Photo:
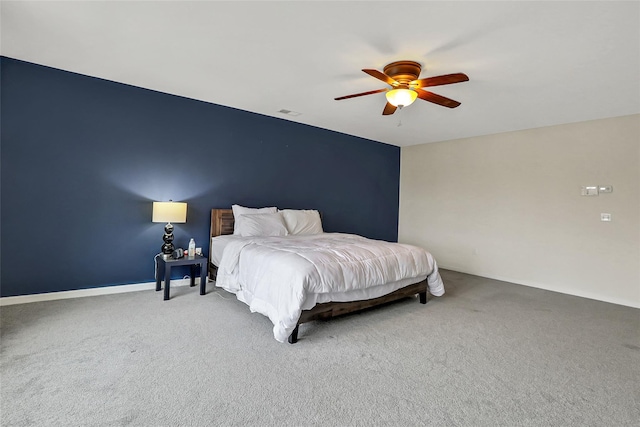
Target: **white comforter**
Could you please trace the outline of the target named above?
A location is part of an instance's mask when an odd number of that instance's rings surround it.
[[[268,316],[274,325],[273,332],[277,341],[284,342],[296,326],[302,310],[308,309],[321,302],[359,300],[381,296],[401,287],[426,279],[431,293],[436,296],[444,295],[444,287],[435,261],[428,251],[414,246],[368,239],[357,235],[338,233],[324,233],[316,235],[275,237],[243,237],[229,242],[225,247],[217,274],[216,286],[236,294],[238,299],[248,304],[252,312],[258,312]]]

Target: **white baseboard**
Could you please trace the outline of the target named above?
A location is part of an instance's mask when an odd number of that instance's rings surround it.
[[[141,291],[155,289],[155,282],[148,282],[144,283],[102,287],[76,290],[55,292],[27,295],[7,297],[0,298],[0,306],[4,306],[44,301],[112,294]],[[600,295],[594,295],[582,292],[562,292],[552,287],[543,285],[538,283],[518,283],[508,278],[483,276],[476,273],[468,272],[441,267],[441,268],[459,272],[517,284],[580,297],[636,308],[640,308],[640,304],[636,301],[622,300],[615,298],[607,298]],[[190,286],[190,279],[184,278],[171,280],[171,287]],[[195,280],[197,287],[199,284],[199,276]],[[164,288],[164,280],[161,283]]]
[[[132,292],[155,289],[156,282],[147,282],[136,284],[110,286],[86,289],[44,293],[38,294],[15,296],[0,298],[0,306],[4,306],[36,302],[85,297],[92,296]],[[190,286],[190,278],[184,278],[182,279],[175,279],[171,280],[171,287]],[[200,277],[195,278],[196,286],[199,286]],[[164,289],[164,281],[161,282]]]
[[[474,271],[465,271],[465,269],[457,268],[451,268],[443,266],[438,266],[440,268],[462,273],[478,276],[510,283],[559,293],[608,303],[636,308],[640,308],[640,301],[617,298],[601,294],[596,294],[589,292],[585,292],[579,289],[559,289],[556,287],[541,283],[518,280],[517,281],[509,277],[504,277],[497,275],[489,275]]]

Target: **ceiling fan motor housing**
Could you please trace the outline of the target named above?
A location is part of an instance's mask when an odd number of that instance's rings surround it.
[[[421,72],[421,66],[419,63],[412,61],[398,61],[389,64],[384,67],[384,74],[392,78],[400,83],[404,86],[408,86],[410,82],[417,80]]]

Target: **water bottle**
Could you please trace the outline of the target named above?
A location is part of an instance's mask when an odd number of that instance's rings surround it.
[[[190,257],[194,257],[196,248],[195,242],[193,238],[191,238],[188,247],[188,256]]]

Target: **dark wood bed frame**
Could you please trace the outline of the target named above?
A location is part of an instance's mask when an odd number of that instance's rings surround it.
[[[345,302],[330,302],[318,304],[311,309],[303,311],[294,330],[288,338],[288,342],[292,344],[297,342],[299,326],[300,324],[316,320],[327,319],[337,316],[354,312],[373,307],[408,297],[412,297],[418,294],[420,303],[427,304],[427,281],[426,280],[406,286],[390,293],[374,299]],[[211,226],[210,238],[215,236],[233,234],[234,228],[234,218],[232,209],[211,209]],[[209,259],[209,280],[215,280],[217,275],[217,267],[211,261],[211,256]]]

